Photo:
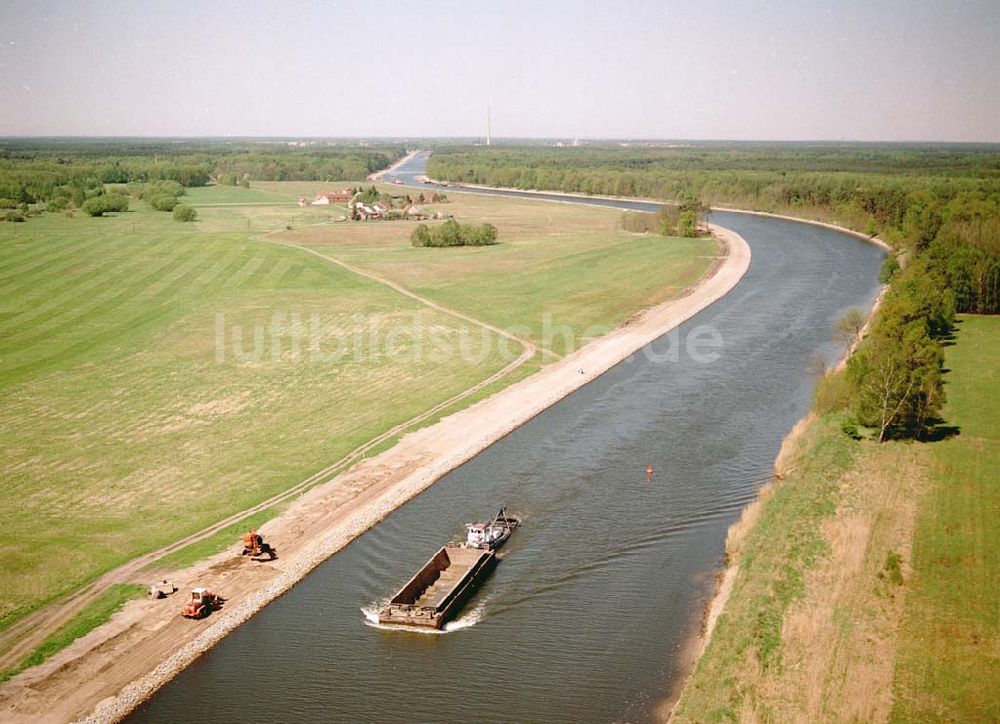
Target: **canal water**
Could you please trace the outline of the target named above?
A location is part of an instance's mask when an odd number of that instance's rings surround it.
[[[783,437],[810,406],[810,359],[819,352],[832,361],[840,351],[829,342],[835,321],[850,307],[868,308],[875,297],[882,251],[856,238],[812,225],[744,214],[715,212],[711,220],[742,235],[752,248],[751,270],[731,293],[650,346],[658,361],[641,352],[579,390],[448,475],[343,550],[184,671],[130,719],[135,722],[440,721],[646,721],[682,673],[680,651],[696,632],[723,554],[726,530],[769,475]],[[382,630],[369,624],[364,613],[406,581],[444,541],[463,535],[462,523],[486,516],[505,503],[525,521],[503,551],[501,563],[446,634],[424,634]],[[696,327],[722,338],[715,361],[692,358],[685,345]],[[399,175],[421,173],[422,158]],[[646,481],[646,465],[654,466],[653,482]]]

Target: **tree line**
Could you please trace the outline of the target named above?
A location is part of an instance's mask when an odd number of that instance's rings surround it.
[[[937,271],[954,294],[956,312],[1000,313],[1000,151],[996,146],[968,145],[817,144],[739,144],[667,148],[444,147],[435,151],[428,161],[428,176],[454,181],[521,188],[536,188],[606,195],[645,197],[670,201],[694,199],[706,206],[719,205],[796,214],[831,221],[887,239],[903,258],[930,251]],[[650,221],[632,217],[623,224],[648,225]]]
[[[38,205],[42,211],[51,203],[60,208],[81,208],[84,202],[105,192],[105,186],[174,182],[183,187],[205,186],[214,179],[225,184],[248,185],[249,180],[304,180],[327,181],[362,178],[389,165],[403,155],[405,148],[393,145],[367,148],[326,146],[316,147],[285,147],[274,144],[242,142],[236,144],[189,141],[177,142],[168,141],[152,142],[125,139],[110,141],[61,141],[57,139],[0,140],[0,208],[16,208],[22,205]]]
[[[626,196],[637,196],[790,213],[839,223],[886,240],[894,247],[882,268],[879,279],[889,286],[880,309],[863,339],[859,339],[865,317],[855,309],[837,325],[841,338],[858,344],[845,369],[825,376],[815,388],[817,411],[843,413],[845,432],[859,437],[863,428],[873,429],[879,440],[903,437],[925,438],[940,433],[940,414],[945,400],[942,347],[953,333],[957,312],[1000,314],[1000,153],[996,146],[823,146],[747,144],[742,146],[677,149],[444,148],[435,152],[428,167],[429,176],[463,182]],[[673,232],[682,205],[667,204],[658,214],[626,214],[622,223],[627,230]]]

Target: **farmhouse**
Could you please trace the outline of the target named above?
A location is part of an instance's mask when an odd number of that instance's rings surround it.
[[[319,205],[344,204],[350,201],[353,197],[353,190],[349,188],[345,188],[339,192],[324,192],[316,196],[310,205]]]

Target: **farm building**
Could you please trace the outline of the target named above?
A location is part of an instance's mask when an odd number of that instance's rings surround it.
[[[314,205],[345,204],[353,198],[353,190],[348,188],[337,192],[324,192],[316,196],[310,204]]]

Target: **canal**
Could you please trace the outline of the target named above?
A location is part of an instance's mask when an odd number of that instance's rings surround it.
[[[742,235],[752,249],[751,269],[731,293],[649,347],[569,396],[447,476],[347,547],[192,665],[131,717],[132,721],[282,722],[287,721],[647,721],[683,671],[681,651],[697,630],[723,553],[726,530],[769,475],[783,437],[810,406],[810,360],[819,353],[832,360],[841,352],[829,341],[835,321],[850,307],[869,308],[877,292],[881,250],[853,236],[797,222],[719,211],[711,220]],[[507,544],[499,567],[445,634],[387,632],[368,624],[364,612],[400,586],[443,542],[463,534],[462,523],[488,515],[504,503],[524,518],[523,526]],[[685,343],[696,328],[711,328],[723,341],[713,362],[691,357]],[[397,173],[409,182],[422,172],[422,156]],[[650,207],[638,202],[609,202],[613,206]],[[651,463],[656,473],[649,483],[644,472]]]

